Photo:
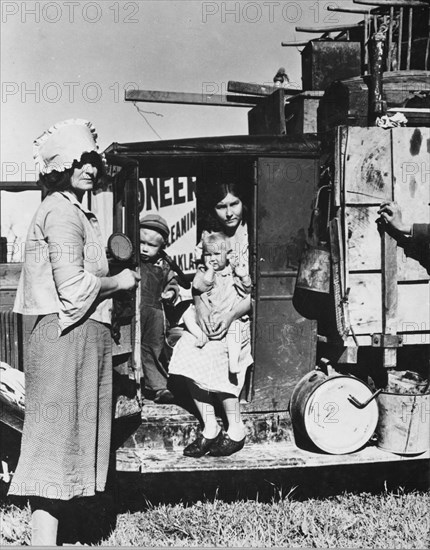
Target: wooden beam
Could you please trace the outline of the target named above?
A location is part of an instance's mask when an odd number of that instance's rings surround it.
[[[308,41],[301,41],[297,42],[281,42],[281,46],[286,47],[295,46],[293,47],[301,46],[305,46],[310,42]]]
[[[371,10],[371,8],[366,9],[366,8],[343,7],[335,7],[327,4],[326,8],[328,11],[339,12],[351,13],[364,14],[369,14]]]
[[[271,94],[279,88],[273,85],[263,85],[252,83],[243,82],[237,81],[228,81],[227,91],[234,92],[243,94],[247,94],[261,96],[267,96]]]
[[[223,95],[199,93],[192,93],[163,91],[141,90],[125,90],[125,101],[132,101],[154,103],[186,104],[195,105],[217,106],[232,107],[245,107],[250,108],[258,104],[261,99],[261,97],[232,95]]]
[[[262,85],[250,83],[235,81],[228,81],[228,85],[227,89],[229,92],[233,92],[245,94],[249,94],[257,96],[266,96],[270,95],[277,90],[281,88],[276,86],[270,85]],[[283,86],[281,87],[287,95],[295,95],[299,94],[303,90],[295,89],[289,89]]]
[[[306,27],[297,26],[295,29],[299,32],[322,33],[345,31],[354,28],[359,28],[363,26],[363,21],[358,23],[346,25],[346,24],[335,25],[327,27],[324,26]]]
[[[429,4],[421,0],[361,0],[353,0],[354,4],[369,5],[376,7],[407,7],[411,8],[418,7],[429,7]]]
[[[23,181],[25,182],[17,181],[5,181],[0,183],[0,190],[5,191],[19,191],[36,190],[42,192],[42,188],[38,185],[36,181]]]

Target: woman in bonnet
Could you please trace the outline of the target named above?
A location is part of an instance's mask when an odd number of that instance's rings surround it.
[[[16,313],[38,316],[30,337],[28,360],[25,366],[26,396],[26,410],[20,456],[9,494],[29,496],[32,513],[32,545],[57,545],[58,523],[70,517],[70,501],[74,498],[92,496],[105,489],[110,449],[112,405],[112,375],[110,326],[111,316],[111,297],[116,291],[136,289],[139,277],[129,269],[109,278],[105,246],[96,217],[81,204],[84,194],[93,190],[104,171],[103,159],[98,152],[95,129],[89,121],[74,119],[56,124],[35,141],[34,155],[40,170],[40,183],[47,191],[47,196],[37,210],[29,227],[25,249],[25,257],[14,308]]]

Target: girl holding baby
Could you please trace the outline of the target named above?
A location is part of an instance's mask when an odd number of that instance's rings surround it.
[[[215,224],[202,232],[202,239],[197,248],[201,250],[203,265],[198,268],[193,284],[194,306],[185,314],[184,319],[187,329],[175,347],[169,367],[169,373],[186,377],[188,387],[202,420],[202,433],[184,449],[185,456],[198,457],[208,454],[212,456],[228,456],[243,448],[245,441],[245,430],[240,411],[239,396],[243,387],[247,368],[252,364],[249,313],[251,306],[249,267],[249,253],[246,211],[239,188],[233,183],[213,185],[210,208]],[[220,401],[228,422],[227,432],[221,429],[216,419],[214,404],[215,398]]]

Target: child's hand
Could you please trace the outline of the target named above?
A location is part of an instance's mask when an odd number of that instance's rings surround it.
[[[161,295],[162,300],[166,302],[172,302],[175,297],[175,293],[173,290],[170,290],[163,292]]]
[[[240,260],[239,255],[235,250],[232,250],[228,252],[227,256],[229,263],[234,271],[236,268],[239,264]]]
[[[200,336],[198,337],[196,337],[196,341],[195,345],[199,348],[203,348],[209,340],[208,336],[202,332]]]
[[[203,279],[206,284],[212,284],[214,280],[215,272],[213,265],[209,264],[203,276]]]
[[[245,263],[240,263],[242,264],[239,264],[234,267],[234,271],[235,273],[238,277],[243,278],[249,275],[247,267]]]

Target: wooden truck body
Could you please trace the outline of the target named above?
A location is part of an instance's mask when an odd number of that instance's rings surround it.
[[[115,300],[114,357],[116,405],[113,442],[119,470],[139,472],[299,468],[361,463],[382,463],[429,458],[428,450],[417,457],[389,453],[370,444],[350,454],[329,454],[298,447],[288,406],[295,385],[324,358],[342,373],[373,381],[389,367],[415,370],[428,375],[430,340],[429,274],[422,262],[379,229],[377,212],[382,201],[395,200],[403,206],[405,220],[410,223],[429,223],[430,197],[428,87],[428,71],[412,71],[408,61],[406,74],[387,71],[379,83],[384,91],[374,102],[375,87],[367,89],[368,78],[347,73],[326,88],[290,93],[282,88],[263,92],[264,97],[231,96],[231,101],[243,107],[255,105],[249,114],[250,135],[129,143],[114,143],[105,151],[111,178],[102,191],[89,199],[107,240],[111,233],[125,233],[134,247],[127,260],[111,260],[111,270],[139,266],[139,215],[148,208],[143,196],[148,180],[158,203],[195,199],[195,207],[172,229],[179,240],[197,222],[196,239],[202,229],[201,206],[209,185],[207,175],[217,172],[228,180],[228,172],[240,174],[245,190],[248,215],[253,304],[251,313],[253,365],[248,371],[241,401],[247,432],[247,446],[232,457],[191,459],[182,455],[183,448],[198,434],[199,424],[187,399],[186,388],[179,383],[173,387],[177,405],[159,405],[145,399],[140,409],[137,379],[140,367],[139,297],[130,295]],[[24,319],[11,312],[21,264],[1,263],[0,267],[1,291],[1,360],[25,371],[28,336],[34,319]],[[329,259],[324,289],[296,285],[306,252],[312,247]],[[410,117],[411,126],[383,129],[368,118],[369,105],[384,105],[402,110]],[[126,93],[127,100],[161,101],[189,103],[207,100],[196,95],[132,91]],[[23,409],[0,400],[0,420],[18,431],[22,430]],[[173,310],[171,320],[173,333],[176,323],[180,316]],[[19,191],[23,186],[4,185],[3,189]],[[190,261],[183,264],[191,280]],[[171,352],[173,337],[166,344],[166,353]],[[171,182],[173,195],[169,195],[165,182]],[[340,42],[334,49],[342,51]]]

